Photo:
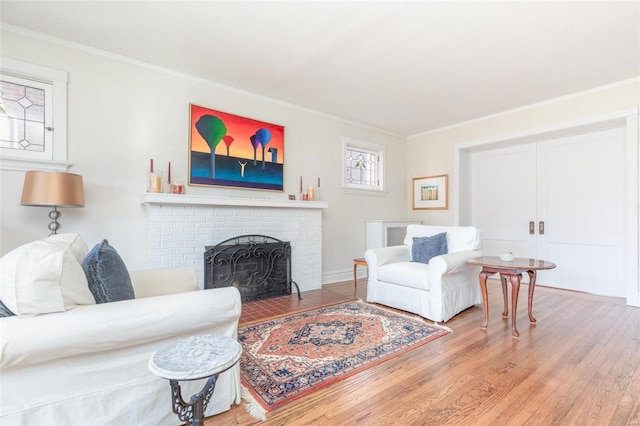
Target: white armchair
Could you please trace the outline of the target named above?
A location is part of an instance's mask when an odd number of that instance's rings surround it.
[[[408,225],[404,245],[367,250],[365,256],[368,267],[367,301],[377,303],[416,314],[437,322],[445,322],[461,311],[482,302],[478,281],[479,267],[468,264],[466,260],[473,257],[482,256],[481,245],[481,232],[474,227],[456,227],[417,225]],[[413,238],[430,237],[441,233],[446,233],[447,250],[446,254],[435,256],[427,263],[412,261],[412,252]]]

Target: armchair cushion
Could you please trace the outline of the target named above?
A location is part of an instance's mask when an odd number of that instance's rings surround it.
[[[428,237],[414,237],[412,247],[412,262],[418,262],[428,264],[431,259],[436,256],[446,254],[447,252],[447,246],[446,233],[444,232]]]
[[[96,303],[103,303],[134,299],[135,295],[132,285],[130,276],[124,262],[114,248],[104,239],[101,243],[97,244],[89,253],[82,263],[82,268],[85,272],[88,283],[88,287],[95,299]]]
[[[378,268],[378,279],[390,283],[423,290],[429,290],[429,267],[427,264],[420,262],[398,262],[384,265]]]

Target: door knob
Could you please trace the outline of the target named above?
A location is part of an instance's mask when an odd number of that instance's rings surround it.
[[[540,235],[544,235],[545,229],[544,221],[540,221],[539,224],[539,233]]]
[[[535,232],[535,226],[534,221],[530,221],[529,224],[529,232],[532,236]]]

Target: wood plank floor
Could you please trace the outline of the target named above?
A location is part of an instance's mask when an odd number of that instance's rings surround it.
[[[489,282],[490,319],[487,331],[479,329],[483,316],[481,304],[466,310],[446,323],[454,332],[268,413],[266,422],[255,421],[244,409],[244,402],[229,411],[206,419],[206,425],[498,425],[640,425],[640,309],[626,306],[623,299],[596,296],[536,286],[533,313],[538,321],[536,326],[529,325],[526,309],[527,286],[521,288],[517,318],[520,339],[511,339],[510,319],[502,319],[502,298],[499,281]],[[326,286],[321,290],[303,293],[303,301],[291,296],[275,302],[262,301],[244,306],[241,323],[254,320],[262,314],[268,316],[274,314],[273,302],[278,306],[275,313],[293,311],[353,297],[353,282]],[[366,281],[358,282],[358,297],[366,300]]]

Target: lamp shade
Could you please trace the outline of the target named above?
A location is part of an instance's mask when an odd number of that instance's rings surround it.
[[[85,207],[82,176],[76,174],[61,172],[31,171],[26,171],[21,200],[21,205],[28,206],[46,206],[69,207]]]

